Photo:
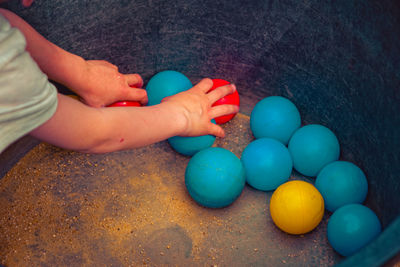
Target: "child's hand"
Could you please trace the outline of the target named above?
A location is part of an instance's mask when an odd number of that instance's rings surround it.
[[[96,107],[100,107],[108,105],[118,101],[138,101],[143,104],[147,103],[147,95],[145,90],[139,89],[143,84],[142,78],[137,74],[121,74],[116,66],[108,62],[100,60],[85,60],[81,57],[68,52],[48,41],[42,36],[24,20],[9,10],[4,9],[0,9],[0,13],[10,22],[11,26],[18,28],[24,34],[27,44],[26,49],[41,69],[50,79],[66,86],[79,95],[89,106]],[[23,5],[28,5],[32,4],[33,0],[23,0]]]
[[[188,90],[172,96],[163,99],[162,105],[171,105],[172,108],[177,108],[182,115],[182,122],[176,122],[183,124],[183,130],[180,136],[195,136],[209,134],[220,137],[224,137],[225,134],[223,129],[219,126],[211,122],[211,119],[221,116],[238,112],[239,107],[235,105],[221,105],[212,107],[212,104],[226,95],[233,93],[236,89],[235,85],[231,84],[220,87],[210,92],[209,92],[213,84],[212,80],[208,79],[204,79],[192,88]]]
[[[98,60],[87,60],[85,68],[80,79],[81,82],[71,88],[73,90],[83,99],[85,103],[93,107],[102,107],[111,104],[115,102],[124,100],[131,101],[138,101],[143,104],[147,104],[147,92],[143,89],[138,89],[143,86],[143,82],[141,76],[137,74],[123,74],[119,73],[117,66],[114,65],[106,61]]]

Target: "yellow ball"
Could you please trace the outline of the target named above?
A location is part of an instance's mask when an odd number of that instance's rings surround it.
[[[290,234],[304,234],[313,230],[320,222],[324,214],[324,201],[322,196],[316,188],[311,184],[307,182],[297,180],[295,181],[290,181],[283,184],[278,187],[273,194],[270,201],[270,212],[273,220],[277,227],[281,229],[281,230]]]

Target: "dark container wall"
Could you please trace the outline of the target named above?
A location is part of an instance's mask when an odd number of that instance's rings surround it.
[[[365,261],[379,265],[395,255],[400,250],[400,208],[399,203],[400,181],[398,177],[400,165],[400,4],[395,1],[266,1],[186,1],[182,0],[168,1],[153,0],[127,1],[121,0],[85,1],[37,0],[32,7],[26,9],[13,2],[2,5],[12,10],[25,19],[45,37],[59,46],[86,59],[105,59],[118,66],[123,73],[140,72],[146,83],[153,74],[163,70],[172,69],[183,72],[195,83],[203,77],[222,78],[236,83],[241,97],[241,112],[249,115],[255,104],[264,97],[272,95],[282,95],[293,101],[301,112],[303,124],[317,123],[325,125],[335,132],[341,144],[341,159],[354,162],[364,170],[369,182],[369,192],[366,204],[376,212],[385,230],[375,243],[342,263],[354,266]],[[10,169],[17,159],[38,141],[26,137],[23,144],[17,143],[0,156],[0,171],[2,175]],[[69,91],[58,85],[61,92]]]

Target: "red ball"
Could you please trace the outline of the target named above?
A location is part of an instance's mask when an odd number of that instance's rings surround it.
[[[120,102],[116,102],[107,106],[108,107],[139,107],[141,106],[140,102],[136,101],[118,101]]]
[[[216,106],[226,104],[239,106],[240,104],[240,99],[237,90],[233,93],[225,96],[220,99],[213,104],[212,106]],[[231,114],[222,116],[215,118],[216,123],[218,124],[222,124],[227,122],[231,120],[237,114],[235,113]],[[211,91],[221,86],[223,86],[231,83],[227,81],[222,79],[212,79],[213,83],[213,87],[209,90]]]

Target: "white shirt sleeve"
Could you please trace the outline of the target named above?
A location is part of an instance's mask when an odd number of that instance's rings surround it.
[[[54,85],[49,82],[47,77],[41,70],[26,50],[26,41],[23,35],[18,29],[11,27],[8,21],[0,14],[0,154],[9,145],[45,122],[52,117],[56,110],[57,106],[57,91]]]

